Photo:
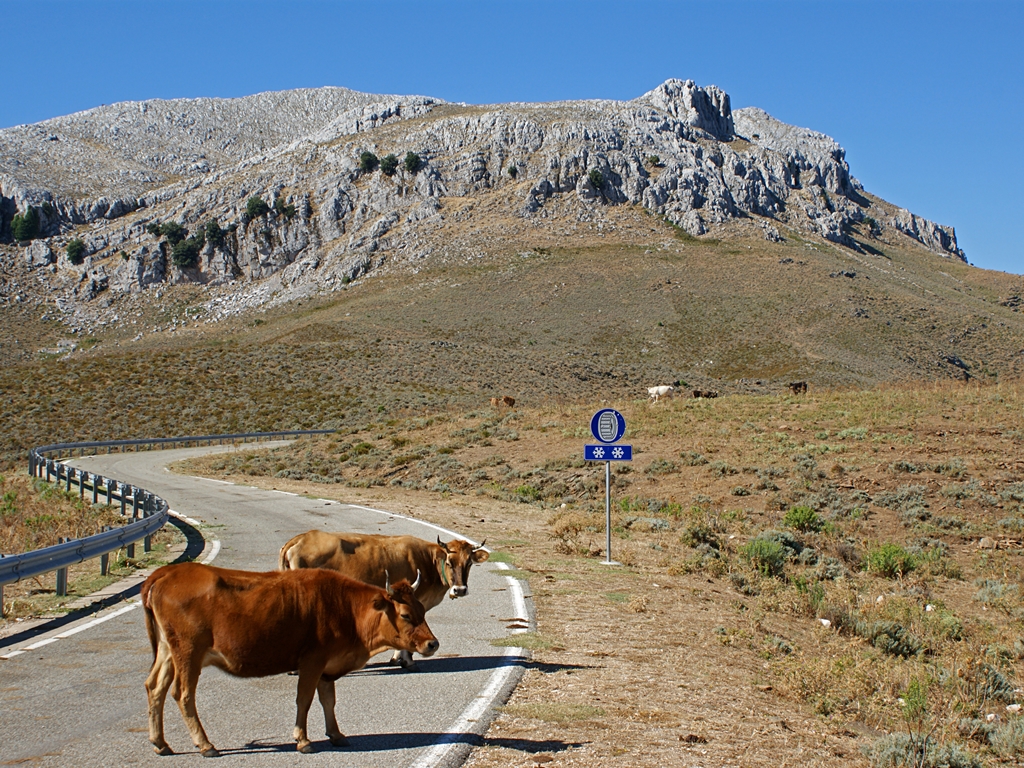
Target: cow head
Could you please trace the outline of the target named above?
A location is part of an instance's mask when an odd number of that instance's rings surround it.
[[[445,559],[441,562],[442,570],[442,577],[449,586],[448,597],[452,599],[468,594],[468,582],[470,570],[474,563],[482,563],[488,559],[489,554],[484,548],[485,540],[478,548],[463,540],[454,540],[445,545],[438,536],[437,542],[444,552]]]
[[[417,579],[411,584],[405,580],[392,584],[386,570],[385,597],[378,606],[387,616],[397,636],[392,646],[398,650],[418,653],[426,658],[433,655],[439,647],[439,642],[430,629],[425,620],[425,611],[422,604],[416,598],[414,593],[420,582],[420,574],[417,570]]]

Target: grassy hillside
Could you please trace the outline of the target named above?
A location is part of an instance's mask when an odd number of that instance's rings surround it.
[[[651,385],[681,380],[690,386],[732,393],[779,393],[790,380],[808,380],[812,389],[857,386],[924,378],[996,381],[1024,373],[1024,313],[1002,303],[1020,289],[1020,277],[975,269],[897,240],[889,244],[863,237],[876,255],[805,240],[787,230],[785,243],[765,243],[752,223],[723,228],[714,239],[692,239],[636,208],[608,208],[606,219],[564,229],[493,217],[485,204],[462,220],[455,213],[434,254],[417,265],[397,262],[341,291],[211,323],[199,322],[200,307],[217,292],[183,285],[139,295],[113,297],[123,322],[85,336],[67,335],[16,260],[8,265],[6,298],[0,312],[2,354],[12,363],[0,370],[4,430],[0,452],[9,463],[33,442],[363,424],[383,413],[400,416],[451,406],[468,407],[504,393],[528,403],[633,397]],[[79,348],[71,354],[57,352],[60,339],[74,340]]]

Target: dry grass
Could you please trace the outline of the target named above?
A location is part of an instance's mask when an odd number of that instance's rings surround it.
[[[936,384],[777,397],[734,396],[711,401],[621,402],[638,460],[614,472],[613,554],[625,567],[611,570],[596,563],[603,554],[603,470],[578,460],[592,406],[450,412],[412,419],[385,419],[353,432],[300,442],[289,448],[191,461],[186,470],[338,498],[372,498],[488,539],[529,581],[539,609],[535,665],[470,765],[512,766],[523,752],[553,749],[564,764],[613,764],[624,755],[636,765],[688,765],[673,749],[715,764],[773,765],[803,748],[802,762],[818,765],[867,762],[859,750],[884,734],[913,730],[979,755],[1006,754],[1017,716],[1005,708],[1015,700],[1024,666],[1021,532],[1024,527],[1024,386],[1018,383],[988,386]],[[601,707],[605,714],[555,727],[530,709],[548,703]],[[781,544],[780,575],[764,575],[745,553],[765,535]],[[923,696],[924,710],[910,722],[904,703],[913,685]],[[789,514],[798,505],[815,513]],[[1001,731],[985,718],[998,715]]]

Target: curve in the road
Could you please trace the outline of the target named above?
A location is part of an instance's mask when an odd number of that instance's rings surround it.
[[[456,652],[417,662],[423,672],[406,675],[374,663],[347,678],[349,698],[337,709],[350,734],[394,727],[390,736],[354,736],[355,750],[320,754],[344,756],[349,765],[443,767],[461,765],[477,736],[486,731],[498,703],[507,699],[521,676],[527,654],[520,648],[494,648],[488,641],[486,627],[504,623],[501,634],[521,633],[533,627],[533,616],[521,581],[501,573],[506,563],[475,567],[471,595],[430,612],[431,627]],[[118,762],[119,751],[134,764],[164,764],[150,752],[144,735],[145,704],[142,686],[150,654],[138,616],[126,624],[138,603],[132,602],[105,613],[63,626],[22,647],[6,648],[0,638],[0,762],[30,760],[46,765],[108,765]],[[197,479],[166,472],[167,462],[224,448],[217,447],[146,454],[86,457],[74,463],[146,486],[172,503],[174,515],[190,526],[218,534],[208,539],[203,563],[220,557],[223,567],[273,569],[277,545],[294,533],[314,527],[406,534],[425,527],[446,536],[459,537],[457,533],[436,525],[375,508],[344,504],[223,483],[197,483]],[[281,741],[288,730],[290,695],[282,699],[275,695],[295,684],[269,678],[240,681],[215,672],[204,674],[199,690],[203,701],[215,700],[217,714],[238,727],[210,733],[226,745],[259,731],[250,721],[266,724],[264,738],[224,752],[227,762],[245,757],[247,768],[261,763],[267,738]],[[139,708],[121,707],[119,717],[89,717],[88,712],[102,712],[107,689],[96,694],[96,678],[89,672],[61,675],[60,667],[88,668],[102,674],[103,663],[117,665],[102,649],[112,635],[132,645],[136,671],[120,671],[133,679],[107,684],[107,688],[134,689]],[[45,718],[66,704],[70,695],[84,712],[82,728],[66,737],[18,738],[20,720]],[[168,735],[175,747],[189,755],[190,740],[168,710]],[[116,736],[114,752],[95,735],[120,729],[133,737]],[[399,728],[393,721],[396,702],[414,715]],[[270,765],[291,765],[279,751],[292,749],[287,741],[269,751],[277,756]],[[73,636],[80,645],[49,649],[50,656],[38,651]],[[504,607],[495,607],[494,594],[503,592],[511,601]],[[78,660],[97,654],[100,670]],[[50,698],[46,694],[50,678],[61,692]],[[211,721],[216,708],[201,704]],[[281,510],[282,496],[291,497]]]

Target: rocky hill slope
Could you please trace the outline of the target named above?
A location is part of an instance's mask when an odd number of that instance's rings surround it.
[[[420,258],[432,251],[429,234],[446,225],[456,202],[499,191],[510,215],[544,223],[553,198],[571,197],[576,221],[595,217],[607,206],[638,205],[699,237],[711,227],[742,219],[756,220],[767,239],[780,239],[779,224],[858,250],[849,228],[864,221],[875,234],[888,227],[944,257],[964,260],[953,231],[898,208],[870,201],[850,174],[842,147],[824,134],[783,124],[757,108],[731,111],[729,96],[719,89],[671,79],[635,100],[466,106],[423,97],[377,96],[336,88],[268,93],[233,100],[203,99],[114,104],[41,123],[0,130],[0,237],[12,238],[11,219],[33,207],[40,219],[40,238],[24,254],[30,265],[64,269],[74,297],[90,300],[105,290],[131,293],[159,283],[257,281],[278,274],[282,287],[312,283],[328,291],[394,258]],[[146,227],[173,220],[195,236],[212,220],[230,234],[200,244],[198,258],[172,260],[168,245]],[[401,161],[392,173],[359,165],[364,152]],[[73,237],[84,241],[84,264],[70,265],[63,251]],[[246,203],[255,196],[276,207],[254,216]]]

